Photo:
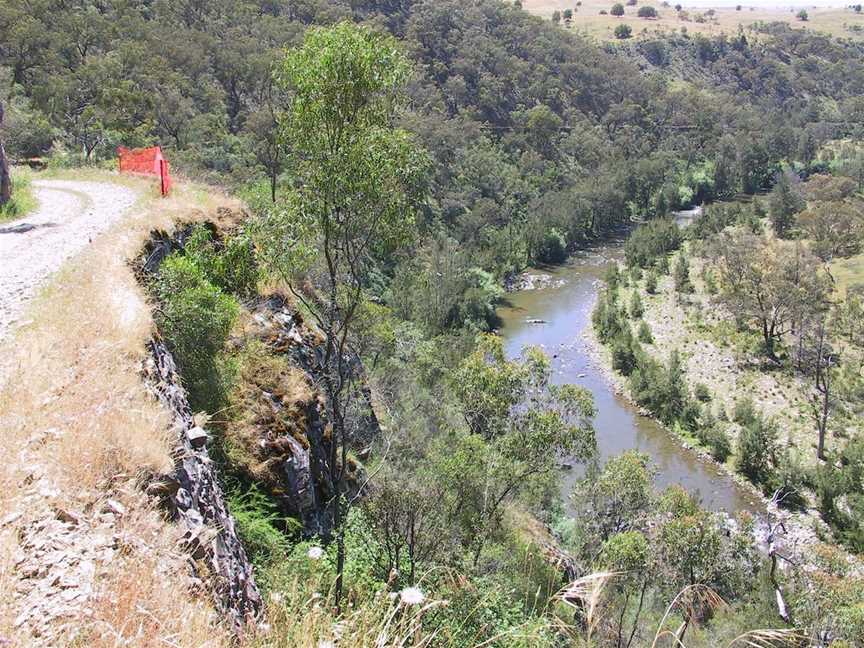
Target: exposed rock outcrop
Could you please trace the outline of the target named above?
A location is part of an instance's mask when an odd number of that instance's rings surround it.
[[[209,573],[198,573],[198,577],[210,585],[217,607],[227,616],[238,631],[256,618],[261,608],[261,598],[253,576],[252,566],[235,530],[234,521],[227,508],[215,465],[210,458],[206,445],[206,432],[196,425],[171,354],[160,340],[153,340],[149,345],[150,355],[145,364],[144,373],[148,384],[159,399],[170,411],[174,419],[174,445],[175,469],[173,473],[153,481],[148,487],[148,492],[162,497],[175,519],[187,529],[184,537],[194,570],[200,572],[202,563]]]
[[[307,535],[327,536],[332,528],[332,511],[328,504],[335,495],[331,466],[331,441],[324,397],[319,388],[322,369],[321,339],[315,329],[305,325],[299,313],[281,296],[269,296],[250,306],[250,318],[241,345],[258,344],[255,353],[247,353],[235,409],[244,413],[228,425],[228,444],[238,450],[239,460],[258,484],[265,487],[284,514],[300,520]],[[349,409],[349,446],[360,451],[379,436],[380,430],[359,358],[348,359],[356,380],[347,402]],[[357,460],[349,456],[346,469],[348,490],[354,495],[360,487],[362,468]]]

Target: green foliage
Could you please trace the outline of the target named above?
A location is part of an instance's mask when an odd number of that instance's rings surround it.
[[[692,401],[684,380],[684,374],[680,357],[677,351],[673,351],[665,367],[656,361],[646,356],[640,358],[637,368],[630,377],[630,387],[634,398],[638,404],[646,408],[666,424],[678,422],[688,429],[695,429],[699,407]]]
[[[390,254],[412,237],[417,203],[423,199],[427,159],[408,133],[392,126],[397,110],[405,99],[400,90],[408,75],[408,63],[393,39],[343,21],[334,27],[308,29],[302,46],[288,53],[276,75],[280,85],[293,99],[282,123],[280,140],[286,148],[297,184],[273,208],[263,212],[257,232],[259,254],[269,269],[288,281],[311,268],[315,262],[326,264],[328,290],[344,312],[352,313],[360,296],[350,287],[367,281],[375,258]]]
[[[610,458],[599,475],[591,475],[577,486],[574,497],[577,501],[584,501],[591,509],[592,515],[583,519],[583,524],[587,523],[591,537],[584,539],[591,544],[595,538],[601,542],[605,542],[615,535],[627,531],[641,528],[654,504],[653,477],[646,455],[634,451],[630,451]]]
[[[615,26],[614,33],[615,37],[620,40],[624,40],[630,38],[632,35],[632,28],[628,25],[623,23]]]
[[[628,313],[631,319],[638,319],[642,317],[644,313],[644,306],[642,302],[639,290],[637,289],[632,292]]]
[[[647,344],[652,344],[654,341],[653,336],[651,332],[650,327],[646,321],[641,320],[639,324],[637,338],[641,342]]]
[[[613,16],[619,16],[617,17],[623,16],[625,12],[624,7],[621,3],[615,3],[610,10],[610,14]]]
[[[800,181],[793,172],[787,170],[782,173],[778,174],[776,182],[769,198],[769,215],[775,234],[781,238],[789,238],[795,223],[795,215],[805,207],[805,202],[799,189]]]
[[[657,274],[653,269],[648,272],[646,276],[645,284],[646,292],[652,295],[657,293],[657,283],[658,279]]]
[[[429,615],[424,626],[436,635],[435,646],[467,646],[486,645],[498,648],[552,648],[556,645],[554,635],[543,620],[526,611],[522,603],[516,600],[509,594],[510,584],[493,577],[477,578],[469,584],[454,579],[443,583],[437,593],[449,603],[438,608]]]
[[[640,6],[637,12],[637,16],[641,18],[655,18],[659,15],[657,11],[654,7],[648,5]]]
[[[225,292],[243,298],[251,296],[255,293],[259,276],[251,241],[244,233],[239,233],[223,241],[214,241],[212,231],[204,225],[195,226],[184,246],[184,252],[187,258],[203,271],[208,280]]]
[[[31,178],[30,174],[17,172],[13,170],[12,178],[13,184],[13,189],[11,199],[0,207],[0,224],[8,221],[23,218],[37,208],[37,202],[31,188]]]
[[[201,268],[191,259],[175,253],[163,262],[154,285],[154,291],[161,306],[156,314],[157,324],[175,356],[193,409],[202,409],[212,412],[216,411],[224,401],[233,373],[231,365],[222,355],[222,351],[238,312],[237,302],[210,282]]]
[[[694,395],[697,400],[703,403],[707,403],[712,400],[712,396],[709,388],[703,383],[697,383],[694,388]]]
[[[612,340],[611,347],[613,369],[625,376],[631,375],[638,365],[639,360],[643,353],[638,341],[634,339],[630,331],[629,324],[625,323],[623,331]]]
[[[592,323],[600,341],[604,343],[609,343],[623,333],[625,329],[629,329],[626,312],[618,305],[616,293],[607,288],[601,292],[597,299],[595,307],[592,313]]]
[[[769,488],[777,461],[777,445],[778,429],[776,423],[763,417],[756,409],[752,400],[748,398],[736,403],[732,420],[740,426],[736,452],[736,469],[753,482]]]
[[[637,572],[644,571],[649,563],[650,551],[647,538],[639,531],[625,531],[611,535],[603,544],[601,555],[601,562],[608,570],[627,572]]]
[[[696,432],[698,439],[703,445],[707,447],[712,457],[720,463],[724,463],[732,453],[732,445],[725,425],[716,419],[707,412],[702,418]]]
[[[687,294],[692,293],[694,289],[689,277],[689,262],[684,254],[681,253],[677,255],[673,277],[676,292]]]
[[[554,227],[546,232],[537,256],[538,261],[546,263],[559,263],[565,261],[567,254],[567,242],[564,234]]]
[[[526,349],[519,361],[506,360],[500,338],[484,335],[478,341],[477,349],[462,362],[451,377],[451,387],[459,402],[469,433],[450,440],[438,448],[438,457],[433,468],[444,484],[451,484],[451,524],[460,530],[465,547],[473,553],[475,566],[485,545],[500,530],[502,505],[537,485],[543,490],[559,459],[565,456],[577,461],[586,461],[596,452],[592,420],[595,413],[592,396],[586,389],[568,385],[552,385],[549,359],[537,348]]]
[[[630,236],[625,245],[625,256],[628,266],[636,266],[647,268],[658,263],[669,254],[679,248],[681,243],[681,232],[674,221],[666,219],[658,219],[638,227]]]
[[[264,568],[285,557],[289,549],[289,543],[284,531],[285,524],[274,504],[254,486],[244,493],[236,493],[229,497],[228,507],[234,519],[237,532],[249,557],[257,567]]]

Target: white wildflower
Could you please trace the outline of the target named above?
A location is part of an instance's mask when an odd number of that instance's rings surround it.
[[[322,558],[324,554],[324,551],[321,547],[313,546],[308,550],[307,554],[308,558],[314,560],[318,560]]]
[[[280,604],[283,600],[283,595],[279,592],[271,592],[270,597],[271,602],[275,604]]]
[[[335,643],[331,641],[327,640],[321,640],[318,644],[318,648],[335,648]]]
[[[423,603],[425,599],[425,595],[423,594],[422,590],[416,587],[409,587],[402,590],[400,594],[400,599],[402,603],[408,606],[419,605]]]

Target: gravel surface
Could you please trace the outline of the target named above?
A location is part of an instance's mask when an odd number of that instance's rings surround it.
[[[126,213],[136,200],[138,194],[131,189],[108,183],[58,180],[41,180],[33,183],[33,189],[39,204],[38,210],[30,216],[0,226],[0,340],[10,333],[14,324],[20,321],[28,303],[48,277]]]

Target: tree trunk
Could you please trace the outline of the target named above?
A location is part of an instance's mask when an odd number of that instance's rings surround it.
[[[0,207],[6,204],[11,198],[12,184],[9,167],[4,148],[2,138],[0,138]],[[0,126],[2,126],[4,115],[3,105],[0,103]]]

